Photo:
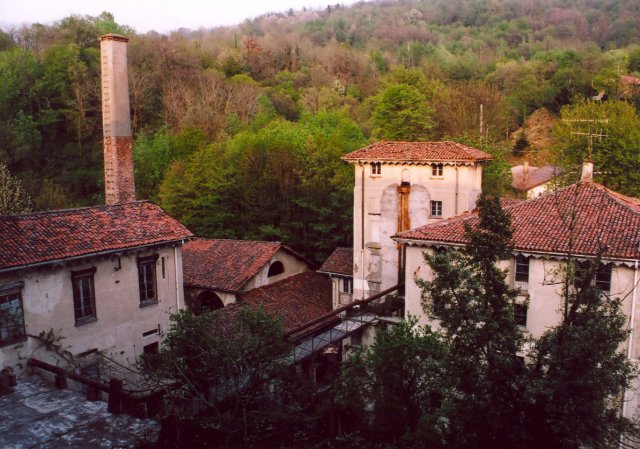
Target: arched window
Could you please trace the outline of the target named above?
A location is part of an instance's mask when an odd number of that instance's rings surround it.
[[[208,291],[204,291],[198,295],[197,300],[199,307],[200,313],[216,310],[224,307],[224,304],[220,298],[214,292]]]
[[[275,261],[270,265],[268,273],[268,277],[272,277],[281,274],[285,271],[283,263],[279,261]]]

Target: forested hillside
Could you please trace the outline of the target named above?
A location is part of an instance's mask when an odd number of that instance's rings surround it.
[[[110,31],[128,35],[130,90],[138,198],[151,198],[200,236],[278,239],[319,260],[336,245],[350,245],[352,170],[339,156],[377,139],[425,140],[446,138],[464,141],[493,153],[497,160],[487,169],[486,186],[490,193],[505,194],[513,144],[507,137],[535,110],[545,107],[556,117],[617,117],[604,132],[614,138],[593,144],[596,163],[626,173],[640,173],[639,89],[627,76],[640,76],[640,4],[634,0],[410,0],[382,1],[266,15],[234,27],[139,35],[106,12],[97,17],[66,17],[52,26],[36,25],[0,32],[0,160],[20,179],[39,210],[102,203],[102,138],[99,87],[99,36]],[[586,141],[557,119],[557,144],[568,151],[551,151],[569,165],[586,156]],[[619,174],[602,180],[624,193],[639,194],[636,180]],[[584,103],[595,95],[603,100],[596,103]],[[535,146],[524,146],[534,156]]]

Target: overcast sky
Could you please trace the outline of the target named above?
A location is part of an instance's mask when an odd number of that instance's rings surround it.
[[[0,27],[6,28],[23,24],[40,23],[49,24],[72,14],[97,16],[104,11],[113,13],[117,23],[130,26],[140,33],[154,30],[162,33],[183,27],[194,29],[237,24],[248,18],[252,18],[267,12],[283,12],[291,8],[297,10],[303,7],[324,8],[328,4],[353,4],[356,0],[223,0],[105,0],[101,1],[89,0],[0,0]]]

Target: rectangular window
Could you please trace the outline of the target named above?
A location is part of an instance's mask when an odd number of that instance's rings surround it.
[[[514,320],[517,325],[522,327],[526,327],[527,323],[527,313],[528,309],[526,304],[514,304]]]
[[[345,293],[349,293],[349,294],[353,293],[353,288],[352,279],[350,278],[343,278],[342,281],[342,292]]]
[[[21,295],[22,283],[17,284],[13,284],[4,288],[0,288],[0,346],[21,341],[26,338],[26,334],[24,320],[24,315]]]
[[[80,325],[97,320],[95,302],[94,279],[94,274],[96,271],[96,267],[86,270],[72,272],[72,279],[75,319],[76,325]]]
[[[377,162],[379,163],[371,163],[371,175],[374,176],[380,176],[381,174],[381,163]]]
[[[442,217],[442,201],[431,201],[430,203],[430,207],[431,217]]]
[[[157,303],[156,265],[157,255],[141,258],[137,259],[138,268],[140,303],[141,306]]]
[[[514,287],[524,291],[528,291],[529,275],[529,258],[519,254],[515,259],[515,266]]]
[[[604,293],[609,294],[611,290],[611,280],[612,268],[611,264],[599,264],[596,272],[596,276],[595,285],[599,289]]]
[[[443,164],[431,164],[432,172],[432,176],[435,177],[443,177]]]

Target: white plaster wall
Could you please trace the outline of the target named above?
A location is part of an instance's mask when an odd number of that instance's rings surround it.
[[[248,282],[244,288],[244,292],[267,285],[269,285],[296,274],[304,272],[308,270],[308,265],[298,257],[280,248],[270,260],[259,272],[256,276]],[[283,263],[284,269],[283,273],[272,277],[268,277],[269,266],[276,261],[279,261]]]
[[[146,250],[138,253],[121,256],[121,270],[114,270],[115,260],[107,257],[79,262],[71,266],[44,268],[0,276],[0,285],[23,281],[22,298],[27,335],[35,336],[52,329],[56,336],[64,337],[60,344],[73,356],[95,348],[122,364],[131,364],[143,351],[143,347],[161,339],[157,333],[144,338],[143,333],[160,328],[161,333],[169,329],[169,315],[184,306],[181,270],[181,249],[167,247]],[[76,326],[74,311],[71,272],[92,268],[96,268],[94,278],[96,321]],[[156,271],[158,304],[140,307],[137,263],[136,257],[157,254]],[[23,344],[0,347],[0,367],[21,365],[25,362],[22,358],[34,356],[50,363],[56,363],[52,353],[40,348],[37,338],[30,337]],[[162,272],[162,258],[166,266],[164,276]]]
[[[442,177],[433,177],[431,165],[396,165],[383,163],[380,175],[371,175],[371,164],[355,164],[354,211],[354,299],[363,299],[373,292],[386,289],[397,283],[398,263],[398,249],[390,237],[397,233],[398,201],[397,187],[403,180],[411,183],[411,192],[409,198],[409,212],[412,228],[439,221],[472,209],[481,190],[482,170],[481,165],[460,166],[456,167],[445,165]],[[443,218],[429,218],[431,200],[443,202]],[[456,198],[456,171],[457,177],[458,193]]]
[[[527,324],[524,332],[535,338],[539,337],[546,331],[560,322],[562,308],[561,285],[557,283],[559,279],[558,273],[564,264],[562,261],[530,257],[528,291],[519,295],[518,301],[528,300]],[[640,322],[639,295],[634,293],[634,268],[622,265],[612,268],[611,287],[611,296],[623,298],[622,308],[629,320],[629,325],[633,330],[631,337],[631,359],[637,363],[640,358]],[[406,249],[405,314],[419,317],[419,324],[431,324],[434,328],[438,328],[438,320],[431,321],[424,313],[420,304],[421,293],[415,281],[418,277],[430,281],[434,275],[422,257],[424,252],[432,253],[433,249],[411,246]],[[625,408],[625,415],[629,417],[640,415],[640,380],[635,386],[626,393],[627,404]],[[508,270],[507,280],[513,287],[514,259],[500,263],[500,267]],[[633,326],[631,326],[632,303],[635,299],[636,309]],[[619,348],[627,354],[628,341]]]

